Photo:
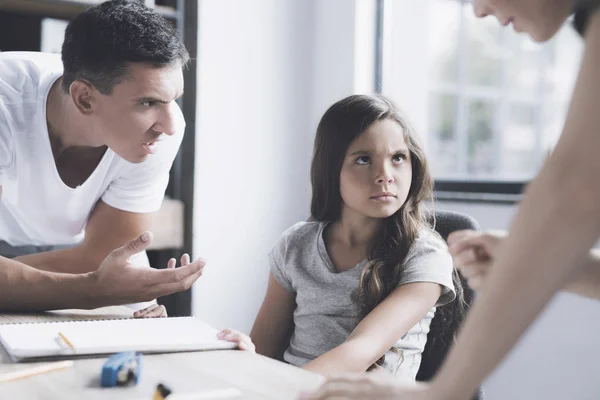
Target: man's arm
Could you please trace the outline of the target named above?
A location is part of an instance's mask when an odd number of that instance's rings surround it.
[[[177,268],[158,270],[150,268],[138,268],[129,264],[128,259],[133,255],[145,250],[152,242],[152,235],[148,231],[124,246],[110,252],[96,271],[82,274],[67,274],[42,271],[14,260],[0,257],[0,311],[15,310],[19,311],[32,310],[45,310],[71,308],[87,309],[111,305],[118,305],[146,301],[188,289],[202,274],[206,262],[200,259]]]
[[[470,311],[454,346],[433,383],[431,397],[439,396],[449,400],[469,399],[476,388],[500,362],[556,292],[563,287],[574,270],[585,263],[590,249],[600,234],[600,163],[597,158],[600,147],[600,114],[597,109],[600,102],[600,80],[597,75],[600,68],[600,13],[596,13],[591,19],[586,38],[586,47],[581,70],[562,136],[555,149],[538,176],[529,186],[510,230],[510,234],[500,249],[497,261],[491,268],[489,279]]]
[[[90,284],[92,278],[87,274],[61,274],[45,272],[16,261],[0,256],[0,310],[24,310],[74,308],[90,309],[94,307],[93,300],[93,289]]]
[[[110,206],[100,200],[94,209],[86,226],[85,233],[85,238],[82,243],[72,249],[64,249],[17,257],[15,260],[41,270],[64,273],[83,273],[95,271],[106,256],[114,249],[119,247],[128,242],[150,228],[152,214],[144,213],[133,213],[120,210]]]

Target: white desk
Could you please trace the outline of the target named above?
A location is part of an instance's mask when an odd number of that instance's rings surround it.
[[[74,367],[31,377],[12,382],[0,383],[0,398],[20,400],[33,399],[89,400],[102,399],[142,399],[151,400],[158,383],[163,383],[170,387],[174,393],[190,393],[229,388],[238,388],[243,394],[237,399],[271,399],[276,400],[295,399],[300,391],[314,389],[321,383],[322,377],[307,371],[261,356],[239,351],[223,351],[194,352],[157,355],[144,355],[138,385],[124,388],[102,388],[99,384],[101,368],[105,358],[75,360]],[[85,315],[94,318],[129,315],[132,311],[123,307],[111,307],[90,312],[80,311],[33,314],[0,314],[0,323],[17,322],[30,322],[42,320],[64,320],[74,318],[80,318]],[[37,364],[28,363],[13,364],[0,346],[0,373],[27,368]]]

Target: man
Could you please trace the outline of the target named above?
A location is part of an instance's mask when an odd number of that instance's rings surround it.
[[[151,213],[160,208],[172,163],[181,142],[185,123],[175,100],[183,93],[182,69],[190,57],[172,26],[152,10],[134,1],[114,0],[89,9],[70,23],[66,31],[61,60],[57,55],[19,52],[0,53],[0,310],[86,308],[148,300],[189,288],[202,272],[205,263],[202,259],[190,263],[187,254],[182,257],[182,268],[175,269],[174,259],[164,271],[136,267],[146,256],[132,258],[147,248],[152,238],[149,229]],[[159,316],[164,314],[164,308],[154,305],[135,316]],[[57,245],[63,248],[42,251]]]

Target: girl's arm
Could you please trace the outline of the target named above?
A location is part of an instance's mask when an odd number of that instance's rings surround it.
[[[361,321],[344,343],[306,364],[304,368],[324,375],[332,375],[347,372],[364,372],[398,341],[408,330],[418,323],[435,304],[441,295],[441,286],[435,283],[423,282],[404,284],[396,289]]]
[[[277,358],[283,347],[288,344],[291,332],[293,328],[293,313],[296,307],[294,294],[287,291],[281,286],[275,278],[270,272],[266,294],[250,334],[250,336],[256,348],[256,352],[262,355],[273,358]]]
[[[587,32],[585,53],[562,137],[537,178],[529,186],[510,230],[510,234],[500,248],[497,260],[491,268],[489,279],[470,311],[456,343],[434,381],[429,398],[438,398],[463,400],[469,398],[476,388],[500,362],[555,293],[564,286],[574,269],[586,262],[588,251],[600,235],[600,114],[600,12],[591,17]]]

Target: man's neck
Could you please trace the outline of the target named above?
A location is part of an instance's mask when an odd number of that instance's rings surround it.
[[[69,95],[64,92],[62,88],[62,77],[55,82],[50,90],[46,105],[46,119],[50,141],[55,158],[59,157],[66,149],[74,147],[94,147],[92,135],[86,127],[82,120],[82,116],[78,112]]]

